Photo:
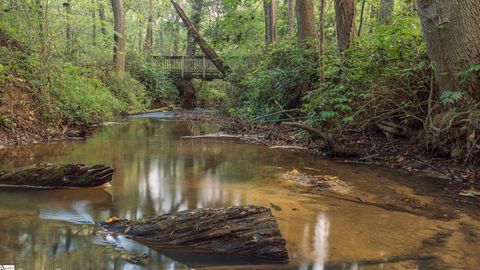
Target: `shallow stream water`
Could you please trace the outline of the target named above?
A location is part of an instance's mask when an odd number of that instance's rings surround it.
[[[15,264],[17,269],[186,269],[201,267],[208,269],[471,269],[480,269],[480,223],[477,218],[456,205],[455,199],[450,198],[436,182],[441,180],[416,177],[405,173],[381,168],[331,162],[308,155],[230,140],[206,139],[184,139],[180,137],[209,131],[208,126],[164,119],[168,115],[156,114],[145,117],[132,118],[126,123],[109,125],[101,128],[85,141],[75,141],[14,147],[2,150],[0,158],[0,169],[10,169],[42,162],[105,164],[113,166],[116,170],[111,186],[107,188],[29,191],[0,190],[0,264]],[[291,262],[285,265],[236,265],[223,258],[202,259],[166,251],[159,252],[129,240],[96,234],[97,227],[93,223],[114,216],[122,218],[137,219],[159,214],[203,207],[220,207],[253,203],[271,208],[286,239]],[[441,215],[425,215],[392,210],[341,199],[329,192],[313,193],[299,187],[285,184],[282,175],[293,169],[314,174],[334,176],[353,187],[350,196],[359,200],[390,201],[414,200],[429,209],[441,209]],[[150,258],[144,266],[129,263],[121,254],[125,251],[150,254]]]

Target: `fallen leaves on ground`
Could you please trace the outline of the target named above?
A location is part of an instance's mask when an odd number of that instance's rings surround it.
[[[348,184],[341,180],[337,176],[327,175],[311,175],[302,173],[295,169],[287,172],[283,175],[284,179],[301,185],[310,188],[317,188],[326,189],[336,193],[345,194],[350,193],[351,188]]]

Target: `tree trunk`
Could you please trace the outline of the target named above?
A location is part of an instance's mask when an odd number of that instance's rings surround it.
[[[265,43],[268,44],[272,44],[276,42],[277,38],[277,29],[276,25],[277,9],[277,4],[276,0],[264,0],[263,2],[264,6],[265,18]]]
[[[115,30],[114,39],[115,43],[114,56],[114,66],[115,70],[118,75],[123,76],[125,69],[126,44],[125,37],[125,15],[123,3],[123,0],[111,0],[114,18],[114,32]]]
[[[152,54],[153,42],[153,0],[149,0],[148,3],[148,11],[149,13],[148,18],[147,29],[146,34],[144,47],[145,51],[148,55],[151,55]]]
[[[478,0],[417,0],[417,8],[419,13],[422,26],[424,39],[427,45],[427,50],[430,58],[435,64],[435,75],[438,86],[443,91],[448,90],[453,91],[462,89],[469,93],[476,101],[480,101],[480,75],[478,72],[462,85],[460,83],[459,72],[468,69],[471,65],[480,63],[480,5]]]
[[[336,20],[337,38],[339,50],[342,53],[347,49],[352,41],[356,37],[355,20],[355,4],[354,0],[335,0],[335,14]]]
[[[365,4],[366,0],[362,0],[361,10],[359,24],[358,32],[358,36],[362,35],[361,34],[361,33],[363,26],[365,11]]]
[[[95,0],[92,0],[93,7],[92,14],[93,25],[92,26],[92,37],[93,45],[96,45],[97,29],[97,22],[96,9],[96,5]]]
[[[108,222],[102,222],[101,226],[106,230],[123,234],[139,242],[160,250],[170,250],[177,247],[195,252],[200,252],[206,256],[210,254],[241,255],[245,257],[258,258],[280,262],[285,262],[289,260],[285,241],[282,237],[275,219],[272,215],[270,209],[258,206],[233,206],[235,207],[213,209],[209,208],[190,210],[144,219],[140,221],[118,220],[112,220]]]
[[[203,5],[204,5],[204,0],[196,0],[192,2],[192,14],[191,19],[193,24],[198,31],[200,23],[201,22]],[[195,41],[193,36],[189,31],[187,34],[187,44],[186,55],[188,56],[192,56],[196,55],[196,46]]]
[[[386,24],[387,23],[389,23],[391,18],[393,14],[394,8],[394,0],[381,0],[380,7],[379,11],[378,16],[379,21]]]
[[[295,0],[286,0],[287,4],[287,34],[288,36],[292,36],[294,34],[295,24]]]
[[[320,0],[319,13],[319,43],[319,54],[320,57],[319,62],[319,79],[320,83],[324,83],[324,65],[325,45],[325,31],[324,33],[325,25],[325,12],[326,6],[325,8],[326,1],[324,0]]]
[[[16,187],[27,187],[50,188],[84,187],[91,187],[100,186],[111,181],[114,169],[110,167],[102,165],[88,166],[81,164],[68,164],[64,165],[41,164],[12,171],[0,171],[0,185]]]
[[[73,47],[72,49],[73,44],[72,39],[72,29],[71,22],[72,10],[71,6],[70,1],[62,3],[64,8],[65,8],[65,12],[66,24],[65,28],[66,48],[66,53],[67,57],[72,58],[73,52]]]
[[[101,31],[102,35],[105,36],[107,35],[106,28],[105,29],[106,18],[105,9],[103,3],[100,3],[98,13],[100,19]]]
[[[304,43],[309,40],[312,41],[316,36],[315,24],[313,0],[296,0],[296,12],[297,20],[298,36],[299,40]]]
[[[172,4],[188,30],[192,35],[195,41],[200,47],[204,53],[212,62],[219,70],[222,74],[226,75],[230,73],[231,71],[230,67],[228,66],[208,44],[203,38],[198,31],[195,26],[182,9],[174,0],[170,0]]]

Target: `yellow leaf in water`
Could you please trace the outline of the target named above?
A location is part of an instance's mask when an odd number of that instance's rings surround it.
[[[294,169],[291,171],[291,174],[299,174],[300,172],[298,170]]]
[[[119,221],[119,218],[115,217],[110,217],[107,221],[107,223],[111,224],[116,222]]]

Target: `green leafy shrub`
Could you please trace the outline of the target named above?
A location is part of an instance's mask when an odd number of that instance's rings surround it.
[[[40,95],[40,98],[44,104],[49,104],[50,111],[46,110],[48,117],[52,117],[48,113],[55,112],[59,114],[63,123],[69,125],[81,125],[97,123],[106,120],[112,119],[121,112],[126,110],[127,104],[122,102],[113,95],[102,81],[95,77],[89,77],[86,69],[70,65],[66,63],[57,69],[54,73],[49,82],[50,90],[48,95]]]
[[[228,98],[227,94],[229,91],[229,86],[228,82],[223,81],[219,80],[215,80],[215,81],[203,83],[202,87],[198,94],[197,99],[198,99],[198,103],[201,107],[208,108],[214,108],[222,110],[226,110],[228,103]]]
[[[309,80],[315,71],[313,68],[310,60],[306,58],[304,53],[295,41],[291,40],[285,40],[271,47],[260,63],[244,76],[240,83],[240,87],[236,91],[240,93],[240,98],[234,106],[239,108],[231,111],[245,117],[252,117],[269,113],[279,108],[276,102],[283,106],[285,106],[291,102],[294,97],[293,93],[296,86],[301,82]]]
[[[173,82],[169,77],[167,72],[161,68],[159,64],[155,62],[149,62],[144,64],[139,72],[138,76],[140,81],[145,85],[146,94],[149,99],[153,102],[159,103],[165,106],[171,105],[175,104],[178,98],[178,91]]]
[[[306,96],[303,109],[308,115],[308,123],[314,126],[333,129],[338,128],[355,120],[359,124],[364,126],[385,119],[393,119],[400,122],[425,117],[423,100],[429,96],[429,70],[426,61],[426,50],[422,37],[421,28],[417,17],[394,17],[391,24],[374,24],[370,32],[357,39],[348,51],[342,57],[331,51],[327,53],[325,58],[327,82],[320,85]]]
[[[108,86],[113,95],[127,106],[127,111],[136,111],[145,109],[149,105],[149,101],[145,94],[145,86],[141,83],[135,79],[127,72],[120,77],[115,73],[111,72],[109,77]]]

